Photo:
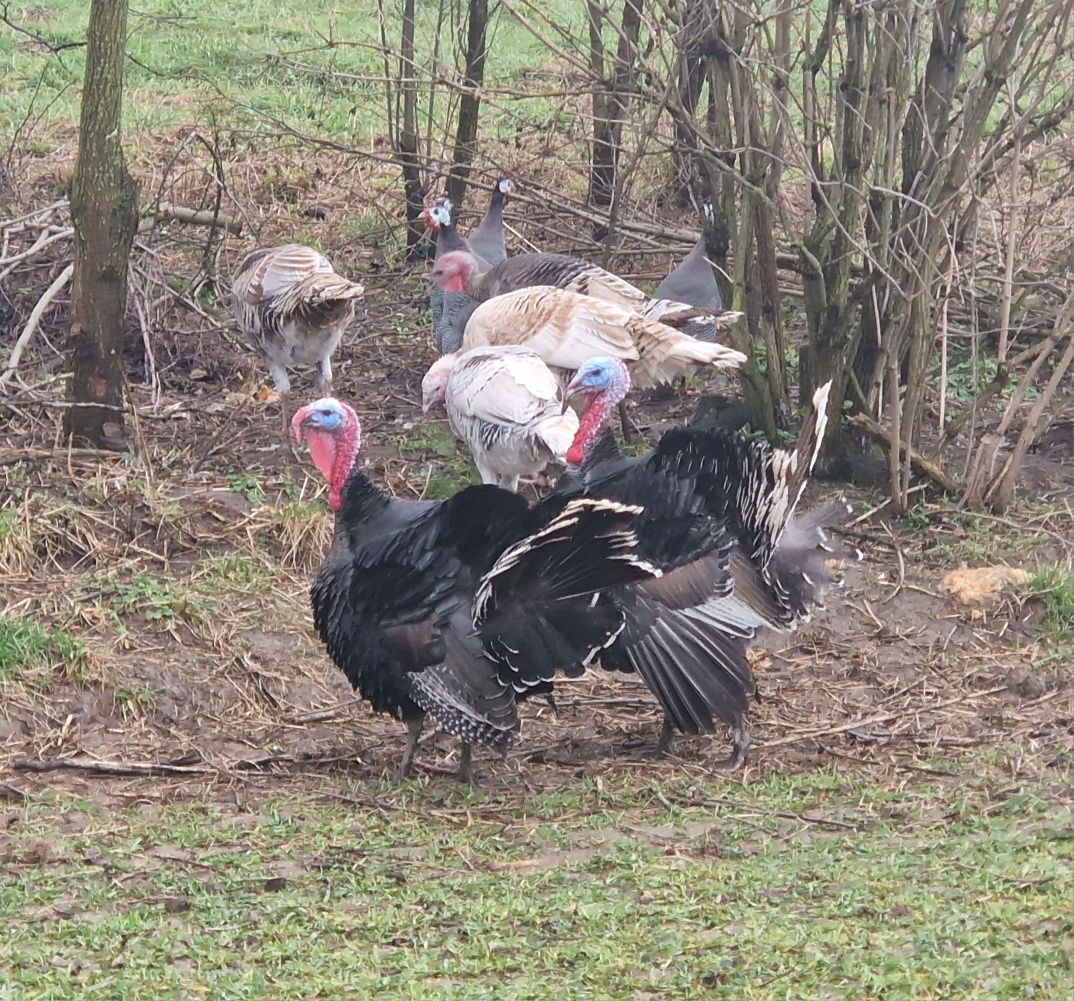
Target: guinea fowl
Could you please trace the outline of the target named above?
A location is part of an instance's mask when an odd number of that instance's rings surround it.
[[[849,508],[841,499],[798,517],[794,513],[817,457],[824,432],[830,383],[818,389],[794,451],[786,451],[734,432],[678,428],[667,431],[650,454],[630,459],[619,452],[604,422],[631,384],[626,367],[616,358],[594,358],[581,368],[565,392],[586,395],[587,403],[567,461],[581,467],[562,478],[556,491],[567,497],[590,496],[641,506],[646,510],[636,524],[641,555],[663,571],[663,576],[630,589],[623,600],[628,626],[600,656],[604,669],[637,671],[661,703],[666,716],[658,747],[666,751],[675,730],[689,733],[712,732],[717,717],[733,729],[733,750],[726,766],[740,767],[749,745],[744,716],[757,687],[745,651],[760,626],[784,631],[805,617],[836,578],[826,561],[834,554],[824,530],[844,520]]]
[[[653,291],[653,307],[648,315],[652,318],[660,319],[662,303],[667,303],[670,311],[674,312],[682,304],[709,311],[717,316],[723,309],[722,295],[711,266],[706,256],[705,236],[704,232],[683,260]],[[699,319],[689,321],[684,329],[693,336],[705,341],[715,341],[718,326]]]
[[[520,479],[540,473],[552,461],[562,462],[580,424],[573,410],[562,411],[559,381],[536,353],[524,347],[510,345],[498,347],[479,347],[460,354],[446,354],[434,362],[422,380],[423,413],[439,402],[445,402],[451,428],[472,454],[483,483],[494,484],[511,491],[517,490]]]
[[[455,248],[435,259],[431,277],[445,290],[468,293],[481,301],[522,289],[539,286],[550,286],[586,295],[629,310],[644,318],[658,319],[666,325],[676,327],[705,325],[721,329],[739,318],[742,313],[734,311],[700,309],[686,303],[652,299],[626,280],[598,266],[572,256],[543,252],[517,255],[490,268],[465,250]]]
[[[636,538],[631,527],[640,509],[600,499],[552,497],[531,509],[520,496],[489,486],[469,487],[443,502],[400,500],[378,489],[356,465],[362,430],[353,409],[333,398],[324,398],[298,410],[291,423],[296,442],[305,434],[313,460],[329,483],[329,504],[336,514],[333,544],[311,590],[315,626],[334,661],[373,709],[405,721],[409,735],[397,777],[407,776],[426,713],[463,742],[459,777],[470,779],[470,744],[503,748],[518,726],[516,700],[530,694],[550,692],[557,671],[575,677],[624,626],[624,610],[601,596],[602,591],[658,574],[635,553]]]
[[[281,400],[285,430],[289,419],[290,368],[296,365],[317,366],[316,388],[320,393],[330,389],[332,378],[331,358],[355,312],[355,301],[363,295],[363,286],[339,275],[324,255],[306,245],[290,244],[253,251],[240,263],[231,287],[233,310],[239,328],[265,360]]]
[[[471,251],[477,258],[492,266],[507,260],[507,253],[503,214],[506,199],[512,189],[511,181],[503,176],[494,185],[488,210],[478,225],[469,233],[468,240]]]
[[[462,340],[462,332],[467,318],[475,304],[473,298],[464,292],[456,290],[447,290],[434,284],[429,298],[436,342],[439,350],[443,354],[460,350]],[[463,252],[473,256],[476,266],[486,269],[490,266],[483,258],[473,253],[470,243],[457,232],[453,202],[445,197],[441,197],[429,207],[425,208],[421,214],[428,230],[436,233],[434,264],[447,254],[454,252]]]

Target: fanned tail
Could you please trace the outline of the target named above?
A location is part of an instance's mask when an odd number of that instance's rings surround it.
[[[692,734],[713,732],[715,717],[733,727],[740,726],[750,700],[756,693],[756,686],[746,655],[746,638],[729,634],[706,616],[704,609],[673,610],[661,607],[647,633],[639,640],[632,642],[627,639],[618,642],[604,659],[606,668],[628,667],[636,671],[660,702],[671,724],[680,731]]]
[[[768,567],[768,576],[785,597],[786,603],[798,619],[806,619],[812,607],[823,607],[826,594],[833,588],[842,585],[842,576],[839,564],[851,557],[851,551],[838,540],[829,535],[829,531],[843,525],[853,510],[844,498],[840,497],[791,518],[782,535]]]
[[[504,551],[479,586],[473,605],[473,624],[488,656],[504,665],[512,685],[521,690],[551,680],[558,671],[576,674],[601,650],[616,637],[625,624],[621,610],[610,604],[598,604],[599,592],[660,575],[657,569],[638,556],[637,540],[630,524],[641,508],[589,498],[571,501],[542,528]]]

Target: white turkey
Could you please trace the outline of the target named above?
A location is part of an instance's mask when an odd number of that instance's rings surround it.
[[[699,367],[736,368],[746,359],[742,353],[719,344],[701,342],[662,323],[643,318],[631,309],[569,290],[540,285],[502,294],[474,306],[465,320],[462,343],[463,350],[481,346],[522,345],[537,353],[549,367],[567,377],[592,356],[609,355],[629,363],[634,384],[644,389],[670,382],[677,376],[692,375]]]
[[[515,492],[521,478],[540,474],[551,461],[563,462],[579,426],[576,414],[570,410],[563,412],[560,383],[536,352],[524,347],[509,345],[497,347],[481,347],[457,354],[444,355],[432,364],[422,381],[423,413],[442,400],[445,404],[450,425],[455,435],[468,447],[483,481]]]

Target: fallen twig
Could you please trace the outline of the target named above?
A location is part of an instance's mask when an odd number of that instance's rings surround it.
[[[64,770],[84,771],[93,774],[123,776],[140,776],[214,773],[220,769],[206,765],[174,765],[156,762],[122,762],[81,758],[39,760],[25,759],[14,762],[13,766],[16,770],[43,773]]]
[[[952,477],[936,464],[910,448],[910,464],[919,472],[929,477],[949,494],[957,494],[958,486]],[[893,439],[890,432],[869,416],[860,413],[849,417],[850,423],[878,441],[891,448]],[[900,455],[904,457],[907,449],[906,444],[900,441]]]
[[[73,274],[74,266],[72,261],[57,277],[41,296],[34,308],[12,350],[4,370],[0,375],[0,386],[9,381],[17,368],[24,350],[44,313],[52,301],[69,282]]]
[[[138,233],[144,233],[161,221],[175,221],[187,224],[219,227],[234,235],[242,235],[242,222],[231,217],[211,210],[200,210],[167,202],[160,202],[151,207],[150,211],[139,220]]]

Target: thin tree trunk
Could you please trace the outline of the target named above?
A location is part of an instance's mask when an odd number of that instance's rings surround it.
[[[407,258],[413,257],[424,234],[424,228],[419,221],[423,206],[423,190],[418,152],[418,118],[416,69],[414,60],[415,44],[415,0],[404,0],[400,56],[400,77],[403,96],[403,119],[397,145],[397,153],[403,176],[407,230]]]
[[[137,188],[124,163],[121,138],[121,110],[128,0],[93,0],[90,12],[77,160],[71,183],[70,201],[75,240],[72,316],[68,345],[71,351],[72,375],[68,385],[68,400],[72,405],[65,413],[64,432],[78,442],[100,447],[123,445],[123,358],[128,259],[137,226]]]
[[[616,177],[624,122],[636,67],[643,0],[624,0],[624,4],[615,64],[611,73],[610,85],[600,101],[594,96],[594,115],[589,198],[591,204],[597,206],[609,206],[613,203],[616,187]],[[600,40],[600,18],[595,12],[596,4],[589,0],[590,20],[591,64],[595,66],[598,56],[603,75],[603,46]],[[603,239],[606,233],[602,224],[596,224],[594,238],[598,240]]]
[[[465,89],[460,102],[452,166],[447,187],[448,196],[458,205],[462,201],[475,154],[478,131],[480,102],[479,89],[483,83],[488,19],[488,0],[469,0],[465,78]]]

